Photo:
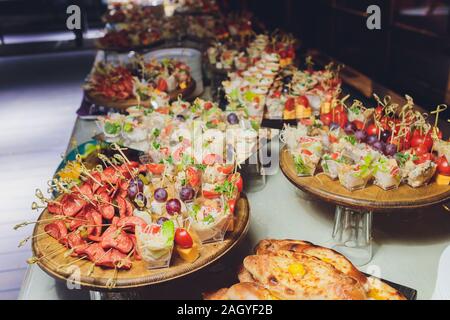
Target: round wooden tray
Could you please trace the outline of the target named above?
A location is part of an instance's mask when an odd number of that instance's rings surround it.
[[[184,261],[174,252],[172,257],[171,266],[167,268],[148,270],[144,261],[134,261],[131,270],[118,270],[116,278],[116,286],[111,290],[116,290],[127,289],[151,285],[175,279],[190,274],[207,266],[220,258],[237,245],[247,232],[249,224],[250,212],[249,204],[245,195],[241,193],[241,198],[238,200],[235,213],[235,223],[233,232],[227,232],[224,241],[202,245],[200,252],[200,256],[194,263],[189,263]],[[108,280],[114,278],[115,269],[108,269],[95,266],[92,274],[88,276],[88,271],[93,264],[87,260],[81,260],[67,267],[57,268],[60,266],[66,265],[78,259],[78,258],[69,257],[65,258],[63,248],[54,257],[44,258],[36,263],[48,274],[58,280],[64,281],[68,280],[72,283],[80,284],[83,287],[96,290],[108,290],[107,284]],[[38,258],[63,247],[59,242],[44,232],[45,224],[37,224],[34,230],[34,235],[44,233],[43,235],[33,238],[32,248],[34,256]],[[45,219],[52,216],[45,210],[38,219]]]
[[[92,94],[90,91],[85,91],[85,97],[91,102],[97,105],[111,108],[121,110],[125,110],[130,107],[138,105],[138,99],[130,99],[118,101],[111,100],[99,95]],[[169,93],[170,101],[173,101],[177,99],[180,94],[184,99],[190,98],[196,87],[196,83],[194,79],[192,79],[189,84],[187,88],[183,90],[179,89]],[[146,107],[150,107],[150,101],[141,101],[139,105]]]
[[[280,151],[280,166],[282,171],[289,181],[301,190],[328,202],[358,210],[368,210],[376,212],[381,212],[398,210],[403,209],[417,209],[450,201],[450,186],[446,186],[438,185],[434,182],[419,188],[413,188],[405,184],[401,184],[397,189],[386,191],[372,184],[363,189],[351,192],[342,186],[338,181],[334,181],[325,175],[310,177],[301,177],[297,176],[293,160],[285,145]]]

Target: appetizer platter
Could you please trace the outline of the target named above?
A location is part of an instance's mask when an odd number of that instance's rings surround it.
[[[215,14],[219,13],[220,8],[215,0],[179,0],[175,1],[176,8],[174,13],[185,15],[199,14],[197,15],[206,14]]]
[[[32,240],[33,256],[27,263],[36,263],[46,272],[57,279],[73,281],[91,289],[122,289],[143,286],[170,280],[193,272],[215,261],[231,249],[247,231],[249,219],[249,206],[242,189],[242,179],[235,169],[235,165],[212,162],[208,165],[174,165],[167,162],[159,163],[141,163],[127,159],[124,149],[114,144],[111,151],[97,150],[86,157],[78,156],[75,161],[70,161],[49,183],[50,191],[59,195],[53,199],[47,199],[40,190],[36,191],[37,201],[33,205],[34,209],[45,208],[38,221],[21,223],[16,228],[32,223],[36,224],[33,235],[23,241]]]
[[[341,81],[339,77],[340,66],[335,66],[332,62],[322,70],[314,70],[310,67],[305,70],[300,70],[295,67],[284,68],[279,74],[269,92],[266,101],[266,106],[265,119],[278,120],[298,120],[310,117],[312,113],[328,113],[331,107],[332,101],[338,97],[341,91]],[[311,60],[307,57],[307,63],[311,67]]]
[[[267,139],[271,138],[272,131],[266,130],[258,130],[252,127],[249,120],[232,112],[223,112],[216,103],[198,98],[192,103],[179,99],[169,104],[153,109],[133,107],[127,109],[128,115],[114,113],[104,117],[99,117],[97,123],[103,135],[102,141],[115,142],[121,145],[142,151],[154,162],[167,161],[174,163],[209,162],[208,158],[217,158],[242,163],[257,151],[259,139],[265,134]]]
[[[306,241],[296,240],[282,240],[266,239],[260,241],[256,246],[254,255],[246,256],[238,273],[239,282],[229,288],[223,288],[216,291],[204,294],[204,299],[209,300],[407,300],[402,293],[385,282],[373,276],[367,276],[358,270],[347,258],[335,251],[324,247],[318,246]]]
[[[405,104],[401,108],[387,97],[383,101],[375,95],[379,105],[375,108],[365,108],[360,101],[355,100],[349,108],[345,103],[346,97],[333,101],[329,112],[301,120],[297,127],[286,127],[280,138],[286,144],[280,151],[280,168],[289,181],[299,189],[324,201],[337,204],[332,235],[333,249],[343,253],[356,264],[363,265],[372,260],[372,226],[373,212],[389,212],[407,210],[414,213],[416,209],[444,203],[450,201],[450,173],[448,169],[447,153],[448,141],[442,140],[442,134],[438,127],[439,114],[447,107],[442,105],[432,112],[435,116],[434,126],[426,122],[425,115],[415,109],[413,99],[407,96]]]
[[[235,112],[247,114],[254,123],[260,125],[264,117],[265,109],[267,102],[268,94],[279,76],[280,72],[292,64],[295,57],[294,42],[291,36],[282,36],[276,35],[270,36],[263,34],[256,36],[249,44],[247,50],[247,57],[242,65],[243,69],[228,73],[228,80],[221,82],[225,92],[225,97],[228,102],[226,109]],[[237,57],[238,62],[242,58]]]
[[[275,33],[270,35],[264,34],[253,35],[255,33],[240,33],[240,37],[234,37],[225,41],[213,41],[206,51],[209,67],[215,70],[233,71],[242,72],[248,68],[255,65],[264,53],[279,55],[280,64],[282,68],[292,64],[295,57],[295,51],[296,41],[292,35]]]
[[[137,51],[161,44],[164,37],[170,37],[165,30],[167,19],[164,18],[164,9],[160,6],[146,6],[133,3],[111,3],[108,7],[107,11],[102,18],[106,25],[103,37],[98,40],[96,44],[99,49],[120,52],[126,52],[132,50]]]
[[[382,101],[377,97],[379,104],[377,108],[366,108],[357,100],[348,108],[344,99],[340,100],[326,113],[322,113],[319,119],[311,117],[299,123],[297,127],[286,126],[282,134],[282,141],[287,144],[280,152],[280,165],[287,178],[300,188],[325,200],[353,208],[380,211],[418,208],[446,202],[450,199],[450,172],[447,159],[449,142],[442,140],[442,134],[437,126],[438,113],[444,110],[439,106],[434,127],[427,123],[423,114],[415,110],[413,100],[407,96],[407,102],[402,108],[390,102],[389,98]]]
[[[139,51],[153,47],[154,47],[162,43],[163,39],[158,27],[145,27],[140,23],[127,23],[112,27],[106,29],[104,36],[97,41],[97,48],[101,50],[105,50],[118,52]]]
[[[180,61],[172,59],[165,59],[161,61],[144,59],[144,56],[134,55],[129,61],[116,63],[97,61],[94,66],[84,85],[85,95],[91,102],[108,107],[120,109],[125,109],[131,106],[144,106],[148,107],[167,103],[171,100],[175,99],[180,95],[186,97],[190,96],[195,89],[195,81],[191,76],[190,71],[190,67],[186,64]]]
[[[157,19],[159,17],[163,14],[163,10],[162,6],[148,6],[131,2],[114,2],[109,4],[106,12],[102,17],[102,21],[106,24],[118,24],[123,23],[144,22],[148,22],[151,20]]]

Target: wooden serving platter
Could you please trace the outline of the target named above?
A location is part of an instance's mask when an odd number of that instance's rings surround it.
[[[100,95],[96,95],[89,91],[85,91],[86,99],[93,103],[97,105],[111,108],[124,111],[128,108],[134,106],[138,105],[138,100],[133,98],[133,99],[122,100],[118,101],[108,99]],[[189,98],[195,90],[196,86],[196,83],[194,79],[192,79],[187,88],[183,90],[179,89],[169,93],[170,101],[173,101],[177,99],[180,94],[184,99]],[[144,107],[150,107],[150,101],[141,101],[140,105]]]
[[[87,260],[81,260],[73,263],[77,258],[64,256],[63,246],[56,240],[44,232],[45,223],[36,224],[33,235],[44,234],[33,239],[32,248],[35,258],[50,255],[36,262],[44,271],[55,279],[78,284],[85,288],[97,290],[106,290],[110,289],[107,284],[110,279],[115,279],[115,285],[111,290],[127,289],[146,286],[171,280],[190,274],[207,266],[220,258],[237,245],[247,232],[249,224],[250,209],[246,196],[242,194],[236,205],[234,230],[227,233],[224,241],[202,245],[199,258],[193,263],[184,262],[174,251],[170,267],[167,268],[148,270],[144,261],[134,261],[131,270],[119,270],[116,274],[114,269],[109,269],[95,266],[93,271],[89,276],[89,270],[93,264]],[[51,214],[44,210],[38,220],[51,218]],[[50,252],[61,249],[52,256]]]
[[[416,209],[444,203],[450,200],[450,186],[446,186],[438,185],[433,182],[425,186],[417,188],[413,188],[405,184],[401,184],[397,189],[385,191],[377,186],[370,184],[362,190],[350,191],[343,187],[338,181],[334,181],[324,174],[312,177],[300,177],[296,174],[294,162],[285,145],[280,151],[280,166],[282,171],[289,181],[303,191],[311,194],[323,200],[339,205],[359,210],[369,210],[377,212],[400,210],[401,209]]]

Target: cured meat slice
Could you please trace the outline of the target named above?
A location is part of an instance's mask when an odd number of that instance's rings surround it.
[[[137,240],[135,234],[128,234],[129,238],[132,240],[133,244],[133,245],[135,249],[133,253],[133,258],[136,260],[142,260],[142,258],[138,250],[137,244]]]
[[[49,213],[58,215],[62,214],[62,207],[60,203],[53,201],[52,201],[48,203],[47,208],[47,209]]]
[[[89,199],[92,200],[94,195],[91,185],[89,183],[85,183],[83,184],[77,188],[73,188],[72,191],[76,193],[76,192],[80,193]]]
[[[87,245],[86,247],[81,250],[80,249],[81,254],[86,254],[89,260],[93,262],[95,262],[102,259],[106,252],[105,251],[98,242],[93,244]]]
[[[101,244],[104,249],[114,248],[117,249],[121,252],[126,254],[130,252],[133,248],[133,242],[124,231],[120,229],[113,225],[112,225],[103,233]]]
[[[82,210],[86,203],[82,200],[77,198],[72,195],[65,195],[62,199],[61,201],[63,214],[67,216],[72,217],[74,216]]]
[[[114,207],[112,205],[108,204],[104,205],[99,206],[99,210],[101,213],[101,214],[105,219],[110,220],[114,217],[115,211]]]
[[[127,255],[115,249],[112,249],[103,256],[100,260],[96,262],[96,265],[110,268],[114,268],[116,267],[120,269],[130,269],[132,264],[130,260],[127,256]]]
[[[127,200],[125,200],[126,202],[126,206],[127,210],[126,212],[126,216],[133,216],[134,208],[132,204]]]
[[[119,208],[119,213],[120,217],[125,217],[127,214],[127,204],[125,199],[120,196],[117,196],[116,199],[117,204]]]
[[[81,236],[78,232],[72,232],[67,235],[67,238],[69,247],[74,249],[74,253],[78,254],[76,255],[82,254],[83,250],[86,248],[87,244],[86,242]]]
[[[91,176],[95,179],[90,178],[89,182],[91,185],[91,186],[93,193],[97,193],[95,192],[102,186],[99,184],[101,181],[101,177],[100,173],[96,172],[91,172]]]
[[[63,221],[56,221],[46,225],[44,228],[44,231],[57,240],[64,244],[65,243],[67,242],[67,229]]]
[[[117,224],[118,227],[122,227],[124,229],[134,232],[135,228],[135,226],[139,225],[142,229],[143,230],[147,227],[147,223],[142,218],[135,216],[128,216],[126,217],[120,218],[120,219]]]

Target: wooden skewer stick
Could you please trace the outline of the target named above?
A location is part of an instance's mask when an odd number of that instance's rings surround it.
[[[26,260],[28,264],[33,264],[41,260],[49,257],[54,255],[58,252],[62,250],[66,250],[68,249],[64,246],[62,246],[57,249],[46,254],[38,258],[39,257],[34,256]]]

